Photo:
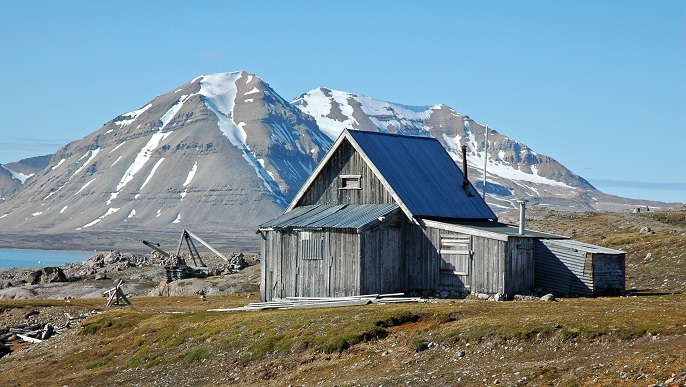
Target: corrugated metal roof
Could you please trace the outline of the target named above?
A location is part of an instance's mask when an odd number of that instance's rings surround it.
[[[625,252],[601,246],[586,243],[569,239],[571,240],[546,240],[542,241],[543,243],[556,245],[570,249],[586,252],[596,253],[603,254],[624,254]]]
[[[452,226],[455,226],[452,228],[460,228],[466,230],[471,229],[501,235],[507,237],[511,236],[518,237],[544,238],[549,239],[565,239],[568,237],[526,229],[524,235],[519,235],[519,230],[518,226],[506,224],[495,221],[476,221],[447,219],[435,220],[430,220],[428,219],[423,222],[432,227],[441,227],[441,224],[448,229]]]
[[[463,175],[461,170],[436,138],[386,134],[384,133],[350,130],[348,134],[359,147],[387,183],[414,217],[431,217],[473,219],[497,219],[497,217],[471,184],[470,189],[471,197],[462,189]]]
[[[359,231],[375,223],[380,222],[379,218],[388,216],[399,208],[396,204],[363,204],[359,205],[314,205],[298,207],[281,215],[274,219],[260,225],[258,229],[295,227],[296,228],[344,228],[355,229]]]

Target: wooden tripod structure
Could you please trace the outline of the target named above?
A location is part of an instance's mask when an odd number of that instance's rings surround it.
[[[199,261],[201,267],[206,267],[193,241],[193,238],[205,246],[218,256],[228,262],[228,258],[202,239],[188,230],[184,229],[181,236],[176,252],[176,256],[179,257],[184,241],[187,246],[191,257],[195,266],[198,266]],[[154,244],[144,240],[141,242],[168,258],[170,258],[170,254],[161,249],[159,244]]]

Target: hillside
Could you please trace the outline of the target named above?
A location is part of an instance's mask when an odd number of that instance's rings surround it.
[[[529,228],[545,227],[580,240],[627,251],[627,296],[599,298],[559,298],[556,302],[530,301],[491,302],[471,297],[464,299],[429,299],[423,303],[372,305],[319,309],[303,309],[245,312],[210,312],[206,309],[244,305],[259,298],[245,288],[237,293],[216,296],[156,297],[133,296],[131,307],[104,308],[104,299],[48,300],[0,300],[0,326],[43,319],[59,325],[65,320],[64,311],[72,316],[87,315],[87,319],[51,339],[0,359],[0,372],[6,385],[166,385],[323,385],[394,386],[407,385],[510,385],[514,386],[569,385],[686,385],[686,250],[686,207],[673,210],[632,213],[559,212],[547,210],[529,212]],[[238,282],[244,277],[229,275],[224,280]],[[39,313],[24,318],[32,309]]]

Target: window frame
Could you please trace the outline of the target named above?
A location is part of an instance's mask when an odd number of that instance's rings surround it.
[[[357,174],[343,174],[339,175],[338,190],[362,190],[361,181],[361,175]]]

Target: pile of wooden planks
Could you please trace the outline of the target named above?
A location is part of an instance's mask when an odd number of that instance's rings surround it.
[[[83,316],[73,317],[66,313],[67,320],[62,326],[54,326],[48,323],[25,323],[12,326],[4,329],[0,329],[0,357],[27,347],[28,345],[40,343],[56,334],[60,333],[65,329],[69,328],[74,322],[83,320],[88,316]]]
[[[378,294],[343,297],[287,297],[283,299],[275,299],[269,302],[265,302],[251,303],[243,307],[210,309],[208,311],[222,312],[231,311],[252,311],[282,309],[309,308],[320,308],[350,306],[357,306],[371,304],[401,303],[408,302],[422,302],[426,300],[418,297],[404,297],[404,293],[396,293],[394,294]]]

